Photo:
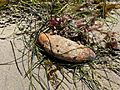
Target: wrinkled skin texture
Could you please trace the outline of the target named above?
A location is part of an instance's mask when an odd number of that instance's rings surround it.
[[[43,45],[44,48],[46,52],[47,52],[55,57],[59,59],[65,60],[69,62],[76,62],[74,63],[79,62],[77,63],[92,59],[94,59],[96,55],[95,54],[90,48],[88,48],[81,44],[80,45],[75,42],[65,38],[58,35],[52,35],[45,33],[40,33],[38,41],[39,41],[41,45]]]

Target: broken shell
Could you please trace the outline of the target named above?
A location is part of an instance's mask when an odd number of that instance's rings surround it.
[[[94,59],[96,55],[95,54],[90,48],[88,48],[81,44],[82,45],[80,45],[75,42],[65,38],[58,35],[52,35],[45,33],[40,33],[38,41],[39,41],[41,45],[43,45],[44,48],[46,52],[55,57],[59,59],[64,60],[71,62],[82,62],[87,60]]]

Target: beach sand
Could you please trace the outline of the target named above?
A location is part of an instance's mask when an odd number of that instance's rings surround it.
[[[29,82],[30,81],[26,78],[23,78],[18,71],[18,69],[17,69],[15,64],[10,65],[0,65],[0,90],[28,90]],[[10,41],[12,39],[8,38],[7,40],[0,40],[0,62],[1,64],[4,63],[9,62],[14,60],[14,56]],[[14,31],[16,27],[14,27],[16,26],[12,24],[12,25],[6,27],[4,31],[3,30],[3,28],[0,28],[0,33],[3,33],[1,34],[0,34],[0,38],[3,37],[5,38],[10,36]],[[118,32],[119,34],[120,32],[120,16],[119,18],[119,22],[113,29],[113,30]],[[17,47],[22,48],[23,45],[22,44],[20,41],[16,41]],[[20,51],[19,53],[17,49],[15,49],[15,53],[17,57],[20,57],[21,55]],[[117,81],[120,82],[120,79],[114,78],[117,83]],[[118,90],[120,90],[119,86],[117,89]],[[20,67],[22,67],[21,64]],[[3,32],[1,32],[2,30]],[[39,88],[38,90],[40,90]]]

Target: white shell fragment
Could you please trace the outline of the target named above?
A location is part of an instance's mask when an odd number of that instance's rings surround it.
[[[45,33],[40,33],[39,38],[40,39],[38,39],[41,45],[43,45],[44,48],[46,52],[55,57],[59,59],[64,60],[71,62],[79,62],[77,63],[92,59],[94,59],[96,55],[95,54],[90,48],[88,48],[81,44],[82,45],[80,45],[75,42],[65,38],[58,35],[52,35]]]

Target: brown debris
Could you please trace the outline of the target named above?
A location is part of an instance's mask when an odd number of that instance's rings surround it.
[[[104,39],[106,40],[106,46],[105,44],[106,48],[114,49],[118,49],[118,42],[116,36],[116,34],[118,33],[114,32],[109,31],[108,33],[107,31],[107,34]]]

